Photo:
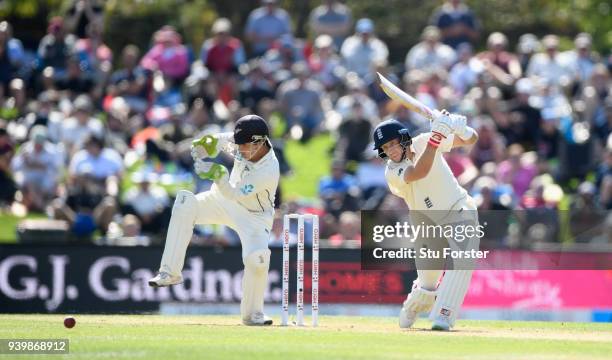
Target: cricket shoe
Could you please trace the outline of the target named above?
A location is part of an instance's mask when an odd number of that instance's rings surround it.
[[[181,275],[177,276],[174,276],[166,272],[159,272],[155,277],[151,278],[148,282],[149,286],[154,287],[162,287],[179,284],[183,282],[183,279]]]
[[[432,328],[430,329],[437,331],[449,331],[451,327],[450,322],[450,311],[444,308],[442,308],[439,314],[435,317],[433,321]]]
[[[410,310],[404,306],[403,306],[401,310],[400,309],[399,320],[399,327],[403,329],[410,328],[411,328],[413,324],[414,324],[418,317],[418,312]]]
[[[244,319],[242,321],[244,325],[251,326],[268,326],[273,324],[273,320],[272,319],[261,312],[256,312],[251,315],[250,318]]]

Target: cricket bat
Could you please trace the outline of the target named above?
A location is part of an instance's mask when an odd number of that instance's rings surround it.
[[[432,122],[434,120],[433,111],[428,107],[424,104],[419,101],[396,86],[390,81],[381,74],[377,72],[380,82],[380,86],[382,89],[390,98],[400,102],[404,106],[410,110],[415,112],[423,116]]]

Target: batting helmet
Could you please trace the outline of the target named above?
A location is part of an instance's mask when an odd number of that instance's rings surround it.
[[[376,126],[373,136],[374,138],[374,150],[378,150],[378,155],[383,159],[387,157],[387,156],[382,149],[382,146],[392,140],[399,139],[401,145],[405,150],[412,142],[412,138],[407,128],[406,128],[398,121],[394,119],[390,119],[382,122]]]

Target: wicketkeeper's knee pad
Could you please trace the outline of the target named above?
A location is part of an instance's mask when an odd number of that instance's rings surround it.
[[[245,268],[249,271],[253,271],[257,275],[268,271],[270,262],[271,251],[268,249],[262,249],[251,252],[246,258],[245,261]]]
[[[181,216],[185,215],[190,216],[195,216],[197,209],[197,200],[195,196],[192,192],[184,190],[180,190],[177,194],[173,207],[172,211],[173,215]]]
[[[415,282],[411,291],[407,298],[403,303],[403,307],[409,310],[416,312],[427,312],[431,310],[435,301],[436,297],[436,291],[432,291],[424,289],[418,286],[419,285]]]

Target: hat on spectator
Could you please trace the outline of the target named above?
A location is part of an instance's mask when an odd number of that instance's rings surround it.
[[[297,77],[302,76],[308,76],[310,72],[307,64],[303,61],[299,61],[299,62],[294,63],[291,68],[291,73],[292,71],[293,75]]]
[[[219,18],[214,22],[212,27],[212,31],[214,34],[225,33],[229,33],[231,30],[232,25],[229,19],[225,18]]]
[[[536,52],[539,48],[539,42],[536,36],[530,33],[528,33],[521,35],[519,39],[519,42],[517,47],[519,52],[524,54]]]
[[[592,38],[590,34],[586,33],[579,33],[575,38],[574,43],[576,48],[581,49],[589,48],[591,46],[592,42]]]
[[[30,134],[30,140],[37,144],[40,144],[44,143],[47,139],[47,129],[45,126],[41,125],[36,125],[31,129]]]
[[[506,47],[507,43],[507,38],[503,33],[499,32],[494,32],[489,35],[489,36],[487,40],[487,44],[490,48],[491,47],[498,45]]]
[[[355,29],[357,33],[372,33],[374,30],[374,24],[372,20],[368,18],[362,18],[357,21]]]
[[[544,36],[542,40],[542,43],[545,49],[555,49],[558,47],[559,43],[559,38],[555,35],[550,34],[545,36]]]
[[[73,105],[75,110],[78,111],[91,112],[93,108],[93,105],[91,100],[89,96],[82,94],[84,95],[79,95],[74,101]]]
[[[430,25],[425,27],[421,34],[421,39],[424,40],[438,41],[440,38],[440,31],[438,27],[436,26]]]
[[[315,48],[320,49],[326,48],[332,46],[333,42],[333,40],[331,36],[326,34],[323,34],[318,36],[315,40],[314,44]]]

